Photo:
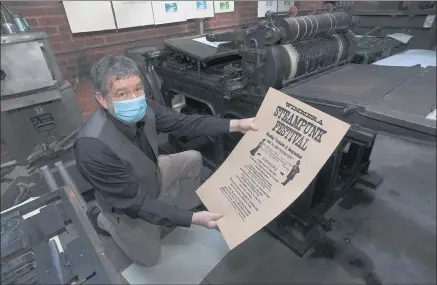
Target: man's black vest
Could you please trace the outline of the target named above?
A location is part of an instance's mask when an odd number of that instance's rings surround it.
[[[112,197],[99,189],[95,189],[97,203],[105,210],[109,210],[114,206],[113,199],[116,199],[117,208],[123,209],[128,208],[135,210],[139,209],[146,196],[152,198],[157,198],[160,192],[160,187],[161,183],[159,169],[156,164],[131,141],[122,133],[118,130],[112,121],[108,118],[103,109],[99,108],[84,124],[78,134],[77,139],[86,137],[97,139],[111,149],[119,158],[123,163],[128,171],[134,176],[139,186],[137,193],[133,193],[127,197],[119,198],[121,197]],[[143,129],[155,155],[158,159],[158,150],[156,126],[155,115],[152,108],[147,108],[146,114],[143,120],[145,124]]]

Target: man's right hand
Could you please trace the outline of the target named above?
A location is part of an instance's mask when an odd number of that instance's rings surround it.
[[[209,211],[200,211],[202,212],[197,212],[193,213],[192,220],[192,224],[198,225],[211,229],[213,229],[217,227],[217,222],[222,216],[221,214],[208,212]]]

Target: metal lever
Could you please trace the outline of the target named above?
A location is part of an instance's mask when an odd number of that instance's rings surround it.
[[[380,28],[382,27],[378,26],[374,28],[373,28],[369,31],[364,34],[364,36],[363,34],[361,38],[356,41],[359,42],[360,42],[365,39],[369,36],[376,32],[378,32],[382,29]]]
[[[73,191],[77,197],[79,202],[84,210],[88,209],[87,208],[87,204],[82,195],[79,191],[77,187],[77,186],[68,172],[65,168],[62,161],[55,162],[55,164],[57,168],[61,177],[66,185],[70,185]]]
[[[47,165],[45,165],[40,168],[43,174],[45,180],[48,186],[51,191],[55,191],[55,190],[59,189],[59,188],[53,175],[51,172],[51,171]]]
[[[247,33],[247,30],[240,30],[236,31],[229,31],[217,33],[209,34],[206,35],[206,39],[211,42],[219,42],[234,41],[243,42]]]

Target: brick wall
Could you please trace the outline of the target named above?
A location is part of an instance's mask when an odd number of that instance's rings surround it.
[[[107,53],[122,54],[125,48],[134,46],[149,45],[162,46],[164,39],[195,34],[195,24],[194,20],[179,23],[155,26],[151,26],[91,33],[72,34],[68,22],[63,5],[61,1],[3,1],[12,11],[26,18],[33,31],[42,31],[47,33],[58,62],[59,67],[65,79],[88,78],[90,67],[94,61]],[[216,14],[214,18],[208,18],[205,22],[205,32],[214,32],[236,28],[240,26],[255,23],[257,19],[257,1],[235,1],[235,11],[231,13]],[[320,9],[323,5],[323,1],[299,1],[295,3],[301,10],[313,5]]]
[[[298,9],[309,9],[310,6],[314,6],[318,9],[320,9],[324,7],[326,1],[296,1],[295,4]]]
[[[162,46],[164,39],[195,34],[195,24],[194,20],[179,23],[135,28],[91,33],[75,34],[71,33],[65,11],[61,1],[4,1],[8,8],[26,18],[33,31],[42,31],[47,33],[64,79],[86,78],[89,74],[90,67],[95,60],[108,53],[117,54],[122,54],[127,47],[146,45],[153,45]],[[239,26],[256,22],[257,8],[257,1],[245,1],[243,2],[235,2],[235,11],[231,13],[216,14],[214,18],[206,19],[205,32],[211,32],[235,28]]]
[[[123,54],[125,48],[136,46],[149,45],[162,46],[164,39],[195,34],[195,24],[193,19],[186,22],[165,25],[142,27],[130,29],[79,34],[71,34],[64,8],[60,1],[3,1],[13,13],[17,13],[26,18],[33,31],[42,31],[47,33],[61,71],[65,80],[84,79],[88,77],[90,68],[94,61],[106,54]],[[214,18],[208,18],[205,22],[205,32],[217,32],[252,24],[257,21],[257,1],[236,1],[234,13],[216,14]],[[95,109],[97,105],[91,95],[91,86],[87,80],[83,80],[76,88],[77,100],[81,109],[83,118],[86,119]],[[323,2],[319,1],[300,1],[295,4],[301,9],[307,9],[311,4],[321,9]],[[10,159],[2,139],[0,143],[1,151],[1,163],[6,162]]]
[[[91,66],[96,60],[109,53],[114,54],[123,54],[125,48],[136,46],[149,45],[162,46],[164,39],[195,34],[195,20],[179,23],[135,28],[91,33],[75,34],[71,33],[65,11],[61,1],[1,1],[13,12],[26,18],[33,31],[41,31],[47,33],[53,50],[57,59],[58,64],[64,78],[68,80],[83,79],[88,77]],[[243,2],[235,2],[235,11],[231,13],[216,14],[214,18],[206,19],[204,27],[206,32],[217,32],[236,28],[243,25],[249,25],[257,22],[257,1],[245,1]],[[91,95],[91,87],[87,79],[82,81],[76,88],[77,100],[81,109],[83,118],[85,119],[96,109],[96,104]],[[5,163],[10,159],[2,138],[0,142],[1,152],[1,162]]]

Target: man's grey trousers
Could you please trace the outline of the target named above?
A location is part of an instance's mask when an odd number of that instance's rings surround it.
[[[115,242],[124,252],[128,256],[136,263],[146,266],[152,266],[158,263],[161,253],[161,230],[161,226],[151,224],[141,219],[132,219],[123,214],[116,214],[102,211],[99,215],[97,221],[99,227],[109,232]],[[162,180],[162,187],[159,199],[182,209],[187,210],[191,209],[199,205],[200,201],[195,191],[200,185],[200,173],[202,166],[202,158],[200,153],[196,151],[187,151],[185,152],[158,157],[158,164],[160,168]]]

